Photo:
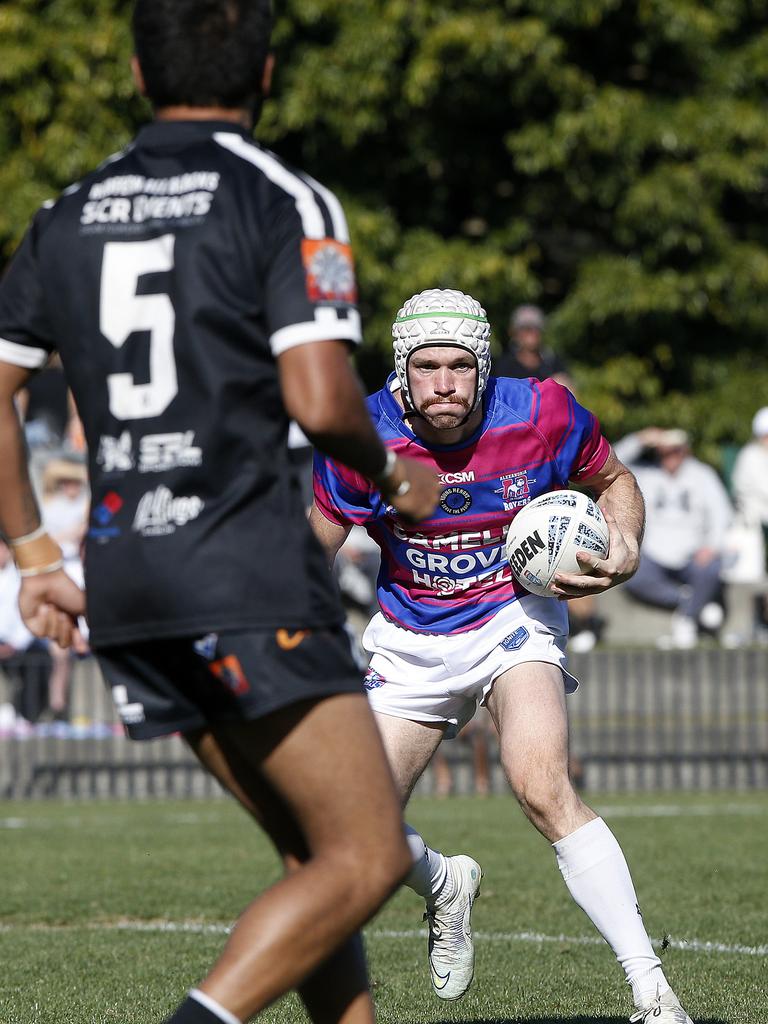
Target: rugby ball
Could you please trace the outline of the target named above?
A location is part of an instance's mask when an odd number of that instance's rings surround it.
[[[609,549],[609,531],[601,510],[586,494],[572,490],[557,490],[538,497],[522,508],[511,523],[506,540],[506,555],[515,578],[525,589],[538,596],[552,596],[550,586],[555,573],[580,574],[584,571],[576,559],[576,551],[586,551],[605,559]]]

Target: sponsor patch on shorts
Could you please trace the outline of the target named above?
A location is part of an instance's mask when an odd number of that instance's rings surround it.
[[[507,651],[515,651],[520,649],[529,638],[529,630],[524,626],[520,626],[501,641],[500,646]]]

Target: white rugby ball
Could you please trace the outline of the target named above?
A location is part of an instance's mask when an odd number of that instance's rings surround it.
[[[522,508],[511,523],[506,542],[506,554],[513,573],[518,582],[530,592],[540,596],[551,596],[550,585],[556,573],[580,574],[584,571],[576,559],[576,551],[587,551],[605,559],[609,549],[609,531],[601,510],[586,494],[571,490],[557,490],[538,497]]]

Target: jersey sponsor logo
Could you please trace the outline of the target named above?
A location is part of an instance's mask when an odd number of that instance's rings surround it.
[[[510,552],[509,557],[510,562],[517,573],[521,574],[528,564],[539,551],[544,551],[547,545],[538,531],[534,531],[522,540],[519,545]]]
[[[351,247],[330,238],[317,240],[304,238],[301,244],[301,252],[306,274],[307,292],[311,302],[323,304],[343,304],[352,305],[358,300]]]
[[[219,173],[202,171],[165,178],[148,178],[138,175],[115,176],[93,184],[81,211],[80,224],[93,230],[108,230],[110,225],[144,223],[148,221],[198,219],[206,216],[210,209],[219,181]]]
[[[202,449],[194,445],[195,431],[188,431],[146,435],[139,440],[138,467],[133,450],[133,444],[129,431],[125,431],[118,437],[104,435],[100,438],[97,461],[105,473],[115,474],[128,471],[136,467],[140,473],[156,473],[183,467],[199,467],[202,463]]]
[[[277,644],[282,650],[289,651],[298,647],[309,634],[309,630],[298,630],[291,632],[284,628],[278,628],[275,635]]]
[[[500,646],[507,651],[515,651],[520,649],[529,638],[529,630],[524,626],[520,626],[501,641]]]
[[[461,487],[454,486],[448,488],[442,492],[439,503],[444,512],[454,515],[459,515],[464,513],[471,507],[472,501],[472,497],[469,491]]]
[[[503,545],[487,551],[468,552],[450,556],[414,548],[406,549],[405,555],[412,568],[411,573],[413,583],[434,591],[437,596],[451,597],[474,586],[490,586],[512,582],[512,576],[503,554]]]
[[[99,442],[96,459],[97,463],[101,466],[104,473],[112,474],[130,471],[134,465],[131,436],[128,431],[124,431],[119,437],[115,437],[107,435],[102,435]]]
[[[248,692],[250,687],[240,662],[236,655],[228,655],[223,658],[210,663],[209,668],[213,675],[218,679],[235,695],[241,695]]]
[[[139,440],[139,472],[143,473],[160,472],[182,467],[199,467],[202,462],[202,449],[193,444],[195,436],[193,431],[146,435]]]
[[[447,533],[430,535],[406,528],[396,521],[392,526],[395,537],[413,546],[439,550],[460,551],[494,545],[503,544],[509,528],[509,524],[482,530],[475,530],[469,531],[457,529]]]
[[[369,667],[364,678],[364,686],[366,690],[372,690],[377,689],[386,684],[387,680],[378,672],[372,668]]]
[[[450,485],[455,484],[466,483],[475,481],[475,474],[473,470],[439,474],[438,478],[441,483]]]
[[[92,508],[91,515],[93,522],[88,531],[88,536],[102,543],[119,535],[122,531],[119,527],[112,525],[112,521],[124,504],[122,497],[114,491],[109,491],[99,503]]]
[[[530,495],[530,483],[526,469],[510,474],[506,474],[498,478],[501,486],[493,491],[501,496],[504,509],[510,511],[521,507],[529,501]]]
[[[167,486],[160,486],[153,491],[147,492],[140,499],[131,529],[143,536],[156,536],[172,534],[178,528],[197,518],[204,507],[204,502],[197,496],[175,496]]]

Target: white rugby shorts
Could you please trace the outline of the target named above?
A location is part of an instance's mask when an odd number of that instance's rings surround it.
[[[448,724],[446,739],[454,736],[474,715],[478,701],[484,703],[496,678],[513,666],[528,662],[544,662],[558,666],[562,671],[566,693],[573,693],[579,683],[566,669],[567,660],[565,650],[568,634],[567,608],[564,602],[530,595],[510,604],[477,629],[449,635],[419,634],[394,625],[379,612],[372,618],[362,638],[362,645],[371,655],[365,684],[371,706],[376,712],[417,721]]]

